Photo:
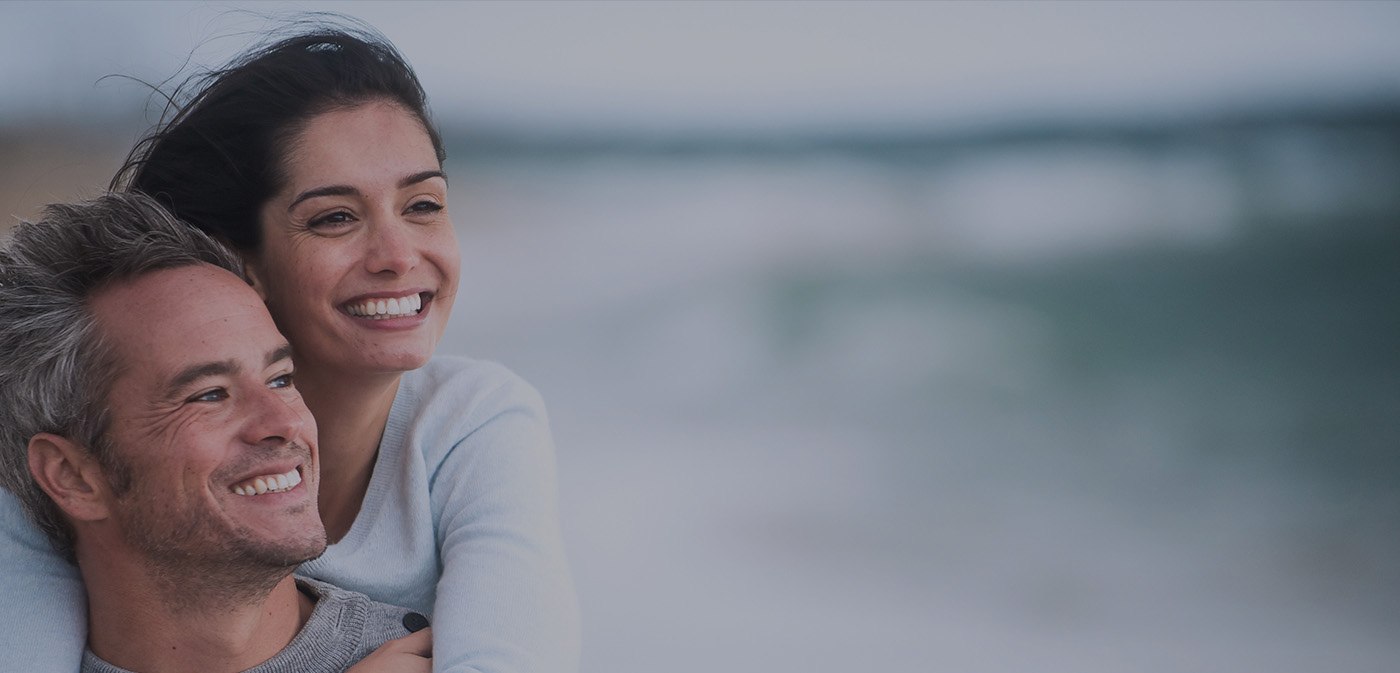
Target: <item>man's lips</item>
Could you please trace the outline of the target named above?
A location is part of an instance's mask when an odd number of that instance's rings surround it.
[[[234,493],[241,496],[254,496],[291,490],[303,482],[300,464],[285,472],[265,474],[243,480],[231,486],[230,490]]]

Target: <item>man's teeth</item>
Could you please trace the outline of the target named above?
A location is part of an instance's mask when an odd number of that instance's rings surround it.
[[[352,315],[379,319],[417,314],[422,308],[422,297],[416,293],[402,297],[394,298],[371,299],[347,305],[345,310]]]
[[[237,494],[247,496],[259,495],[270,492],[277,492],[289,490],[302,482],[302,478],[298,469],[294,468],[287,472],[282,474],[260,476],[233,486],[232,491]]]

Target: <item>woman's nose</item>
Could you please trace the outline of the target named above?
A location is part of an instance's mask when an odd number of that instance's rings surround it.
[[[373,274],[389,272],[398,275],[403,275],[416,266],[420,258],[420,254],[411,224],[404,222],[398,218],[383,218],[371,226],[371,231],[365,256],[366,270]]]

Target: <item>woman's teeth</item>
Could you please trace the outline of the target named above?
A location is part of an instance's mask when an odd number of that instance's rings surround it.
[[[240,483],[232,487],[232,491],[237,494],[247,496],[259,495],[270,492],[279,492],[289,490],[302,482],[302,477],[296,467],[285,473],[281,474],[260,476]]]
[[[346,305],[346,311],[351,315],[376,319],[382,319],[417,314],[422,308],[422,299],[419,294],[415,293],[403,297],[382,299],[371,299]]]

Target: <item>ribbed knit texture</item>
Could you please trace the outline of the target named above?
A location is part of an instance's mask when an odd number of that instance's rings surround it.
[[[362,594],[341,589],[318,581],[298,577],[298,584],[304,592],[316,598],[314,609],[307,622],[289,645],[272,658],[243,673],[341,673],[365,657],[386,641],[409,634],[402,621],[409,610],[372,601]],[[99,658],[89,650],[84,651],[81,673],[139,673],[115,666]]]

